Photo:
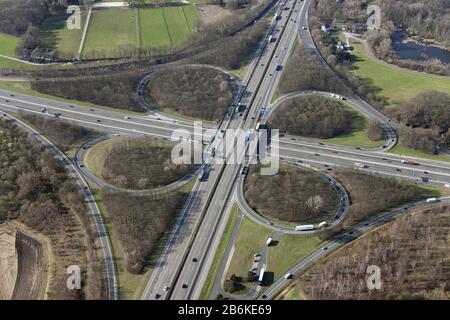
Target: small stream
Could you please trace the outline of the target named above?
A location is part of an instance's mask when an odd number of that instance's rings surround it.
[[[406,59],[410,59],[419,61],[423,61],[431,59],[439,59],[443,63],[450,64],[450,52],[440,48],[432,46],[428,46],[416,43],[417,42],[404,42],[402,41],[408,37],[404,32],[395,32],[392,37],[393,43],[392,48],[400,60]]]

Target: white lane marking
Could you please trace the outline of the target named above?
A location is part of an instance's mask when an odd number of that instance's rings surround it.
[[[16,98],[7,97],[0,94],[0,98],[4,98],[3,99],[36,106],[42,108],[57,110],[63,112],[67,112],[76,114],[88,117],[92,117],[97,118],[113,121],[120,122],[132,125],[137,125],[159,129],[170,130],[166,127],[161,127],[157,125],[150,125],[143,123],[135,122],[117,118],[118,119],[107,116],[103,116],[98,114],[94,114],[73,110],[66,108],[51,106],[38,103],[31,102],[24,100],[20,100]],[[148,118],[144,118],[141,116],[135,116],[136,119],[141,119],[141,120],[166,122],[168,124],[173,125],[176,127],[173,130],[177,128],[176,126],[183,127],[185,127],[193,129],[195,127],[192,125],[187,125],[180,123],[175,123],[163,120],[155,120]],[[126,115],[121,115],[121,117],[133,117]],[[20,107],[20,108],[29,110],[25,107]],[[98,110],[105,111],[107,110],[99,109]]]
[[[339,148],[339,147],[335,145],[325,144],[323,146],[319,145],[318,141],[316,146],[313,142],[309,142],[302,140],[296,140],[297,142],[288,141],[283,139],[276,140],[281,144],[288,144],[308,147],[315,148],[319,150],[324,150],[326,146],[326,151],[335,151],[343,153],[347,153],[362,156],[375,158],[380,159],[384,158],[390,161],[400,161],[404,158],[413,159],[418,161],[420,165],[425,165],[431,167],[450,169],[450,163],[448,163],[436,160],[432,160],[421,158],[412,157],[399,155],[395,159],[395,155],[382,152],[376,151],[371,152],[367,150],[370,153],[366,154],[361,152],[357,152],[346,147]]]
[[[65,119],[70,121],[74,121],[82,123],[84,123],[101,127],[111,128],[111,129],[123,131],[128,131],[136,134],[137,133],[164,138],[170,139],[172,137],[165,135],[163,135],[155,133],[140,131],[135,129],[131,129],[123,128],[115,126],[108,125],[96,122],[93,122],[85,120],[77,119],[66,117],[61,115],[57,118],[61,119]],[[44,113],[38,111],[26,109],[25,111],[28,112],[35,113],[53,118],[53,115]],[[9,105],[7,105],[0,103],[0,106],[2,106],[13,109],[18,110],[25,110],[22,108]]]
[[[424,174],[424,169],[417,169],[411,166],[406,167],[403,165],[396,165],[388,163],[382,163],[371,161],[365,159],[345,157],[337,155],[320,154],[320,156],[333,158],[348,161],[361,162],[365,164],[369,164],[386,167],[397,168],[405,170],[415,171]],[[280,146],[279,150],[282,151],[282,150],[314,155],[320,153],[309,151],[299,150],[287,148],[281,148]],[[450,177],[450,173],[444,173],[433,171],[426,171],[430,174],[432,174]],[[444,169],[448,170],[448,168],[440,168]],[[281,157],[285,157],[284,156],[280,154]],[[294,159],[296,157],[290,157]]]
[[[416,179],[420,179],[420,177],[413,177],[409,175],[397,174],[394,173],[392,174],[388,172],[377,171],[369,170],[363,170],[359,169],[357,170],[362,171],[368,173],[376,173],[385,175],[392,176],[409,179],[409,180]],[[280,157],[295,160],[300,160],[304,162],[309,162],[315,164],[326,164],[328,165],[340,167],[342,165],[336,164],[332,164],[314,160],[310,159],[295,157],[286,156],[282,156]],[[429,179],[429,182],[433,182],[442,184],[446,184],[449,182],[446,182],[438,180]]]

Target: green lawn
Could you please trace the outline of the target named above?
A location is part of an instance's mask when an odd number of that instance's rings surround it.
[[[102,51],[110,51],[120,46],[137,45],[136,30],[136,10],[125,8],[109,8],[109,9],[93,11],[88,29],[87,36],[85,40],[85,45],[83,49],[83,54],[93,50]]]
[[[323,242],[317,237],[306,237],[295,235],[284,234],[279,237],[277,244],[269,249],[269,254],[267,272],[274,272],[274,281],[278,278],[298,261],[306,256],[316,249]]]
[[[187,6],[182,6],[182,10],[186,19],[189,30],[190,33],[194,32],[196,24],[199,18],[198,12],[195,6],[191,5]]]
[[[364,80],[367,86],[380,97],[385,99],[387,105],[398,104],[404,102],[422,92],[430,90],[436,90],[448,93],[450,90],[450,77],[443,77],[414,72],[406,70],[402,70],[389,65],[380,63],[369,57],[365,49],[364,45],[357,41],[352,39],[350,43],[354,48],[353,54],[357,57],[357,61],[352,63],[352,67],[357,75]]]
[[[140,23],[140,27],[141,47],[153,47],[170,46],[171,44],[170,38],[164,18],[163,11],[161,8],[143,8],[139,9]]]
[[[170,38],[171,44],[176,45],[182,43],[190,34],[188,23],[181,7],[166,7],[162,9],[164,13],[164,18],[166,22]]]
[[[0,54],[11,57],[15,57],[15,50],[19,42],[19,37],[17,37],[2,33],[0,33]],[[0,68],[17,69],[27,69],[36,68],[36,67],[28,64],[13,60],[2,57],[0,57]]]
[[[274,231],[256,223],[245,217],[243,220],[239,230],[235,245],[235,248],[231,262],[227,271],[227,279],[233,274],[243,277],[245,281],[248,271],[252,263],[254,254],[260,252],[261,248],[264,246],[267,239]]]
[[[66,23],[68,15],[62,13],[53,15],[46,19],[40,28],[41,32],[40,33],[43,45],[48,48],[55,49],[64,55],[71,57],[75,57],[80,45],[83,30],[86,17],[84,11],[81,16],[81,29],[67,29]]]
[[[37,66],[36,66],[28,64],[22,62],[9,59],[2,57],[0,57],[0,68],[11,69],[26,69],[24,70],[31,69],[36,69],[41,67]]]
[[[215,280],[224,256],[225,251],[230,240],[231,235],[235,224],[237,219],[239,210],[237,204],[233,204],[233,205],[229,219],[223,233],[212,264],[205,282],[200,295],[200,300],[207,300],[214,285]]]
[[[17,37],[2,33],[0,33],[0,54],[8,56],[15,57],[15,50],[19,42],[19,37]]]

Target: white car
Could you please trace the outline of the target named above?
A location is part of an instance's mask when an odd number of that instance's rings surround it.
[[[288,273],[283,277],[286,279],[290,279],[294,276],[293,275],[292,273]]]
[[[126,119],[132,119],[128,116],[123,117]]]
[[[307,30],[307,29],[304,25],[302,28],[303,30]]]
[[[166,292],[169,290],[169,286],[166,286],[162,289]]]

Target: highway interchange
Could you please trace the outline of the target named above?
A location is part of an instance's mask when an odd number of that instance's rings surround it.
[[[293,232],[288,228],[284,230],[282,226],[271,225],[246,207],[241,195],[242,181],[239,164],[219,164],[210,157],[211,173],[208,181],[196,182],[181,213],[177,218],[168,240],[144,290],[141,299],[197,299],[200,295],[225,226],[228,220],[233,201],[238,200],[242,211],[255,221],[282,232]],[[280,20],[273,19],[266,35],[249,67],[244,79],[238,83],[234,103],[239,102],[248,105],[245,117],[227,117],[217,126],[206,123],[207,139],[212,142],[206,148],[222,150],[224,142],[221,130],[242,128],[244,132],[253,131],[259,119],[261,108],[268,108],[272,112],[280,103],[296,96],[309,95],[332,96],[330,92],[299,92],[283,97],[271,104],[271,99],[275,92],[282,73],[276,70],[278,64],[285,66],[297,36],[310,53],[322,59],[312,40],[308,24],[308,14],[309,0],[283,1],[279,8]],[[384,152],[396,144],[395,130],[397,125],[354,93],[343,102],[356,109],[367,117],[379,121],[387,133],[387,141],[383,147],[368,150],[324,143],[315,140],[296,137],[284,137],[279,139],[279,151],[281,160],[303,166],[320,169],[340,167],[355,168],[355,162],[364,164],[358,170],[419,182],[426,182],[441,186],[450,183],[450,163],[423,159],[411,159],[417,165],[408,165],[401,162],[409,158]],[[173,118],[153,111],[146,115],[103,108],[91,107],[32,96],[0,89],[0,109],[5,112],[6,117],[11,117],[8,113],[26,112],[68,121],[83,126],[107,132],[112,135],[136,136],[169,141],[174,130],[184,129],[193,132],[195,125],[191,120]],[[110,247],[101,217],[84,179],[83,175],[95,181],[95,177],[80,166],[83,148],[73,164],[61,151],[55,151],[75,177],[89,201],[94,219],[102,237],[105,260],[108,272],[109,299],[117,299],[117,282]],[[288,272],[295,273],[309,266],[327,253],[372,228],[397,216],[406,210],[400,209],[376,218],[332,239],[328,243],[292,267]],[[262,294],[261,298],[272,298],[290,282],[282,277]],[[150,79],[148,75],[138,87],[141,98],[144,84]],[[14,118],[19,123],[28,131],[37,134],[35,130]],[[271,33],[278,39],[274,42],[267,41]],[[344,208],[349,203],[347,198],[342,204]],[[42,137],[45,143],[51,145],[49,141]],[[412,210],[418,204],[407,207]],[[241,161],[245,154],[239,154]]]

